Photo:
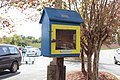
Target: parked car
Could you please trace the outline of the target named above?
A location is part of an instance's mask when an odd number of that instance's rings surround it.
[[[35,57],[36,56],[40,56],[41,54],[41,50],[40,52],[39,48],[29,48],[28,50],[27,48],[26,56],[31,56]]]
[[[18,71],[16,70],[18,70],[20,65],[21,65],[21,54],[17,47],[12,45],[4,44],[0,44],[0,70],[2,70],[9,69],[11,73],[12,71],[13,73]]]
[[[120,49],[119,47],[116,51],[115,55],[114,56],[114,63],[117,64],[118,64],[119,61],[120,63]]]
[[[33,47],[29,48],[25,48],[26,50],[26,52],[21,54],[23,54],[23,60],[26,64],[30,63],[34,64],[35,58],[36,57],[41,56],[41,52],[39,48],[36,48]]]
[[[22,49],[22,53],[26,53],[29,49],[34,48],[31,46],[26,46]]]

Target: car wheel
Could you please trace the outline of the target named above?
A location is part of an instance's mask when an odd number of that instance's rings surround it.
[[[17,72],[17,71],[19,67],[17,62],[13,62],[10,69],[10,72],[14,73]]]
[[[117,64],[118,62],[114,56],[114,63]]]

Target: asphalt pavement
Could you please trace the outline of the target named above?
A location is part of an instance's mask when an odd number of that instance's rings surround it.
[[[100,71],[104,71],[109,72],[115,75],[120,79],[120,64],[114,64],[114,53],[116,53],[116,49],[113,49],[109,50],[101,50],[100,54],[99,67]]]
[[[35,58],[35,62],[33,65],[30,61],[28,64],[25,64],[25,62],[22,62],[22,66],[21,64],[20,68],[17,73],[9,73],[9,71],[1,72],[0,73],[0,80],[46,80],[47,74],[47,67],[49,64],[51,60],[52,62],[52,58],[43,57],[41,56],[42,57],[37,57]],[[118,65],[114,64],[114,56],[115,50],[102,50],[100,54],[99,69],[99,71],[104,71],[109,72],[117,76],[118,78],[120,75],[120,65]],[[64,63],[66,66],[66,72],[78,71],[81,70],[81,64],[82,63],[78,62],[64,61]]]

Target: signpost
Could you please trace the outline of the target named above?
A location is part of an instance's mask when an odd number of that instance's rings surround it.
[[[66,69],[64,65],[64,58],[62,57],[75,57],[80,55],[80,24],[84,22],[83,21],[79,13],[75,12],[75,11],[59,9],[51,8],[44,8],[43,13],[41,17],[40,22],[42,25],[42,37],[41,52],[43,56],[48,57],[54,57],[53,60],[48,67],[47,78],[47,80],[65,80],[65,77]]]

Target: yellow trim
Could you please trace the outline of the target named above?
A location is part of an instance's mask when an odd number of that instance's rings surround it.
[[[78,54],[80,53],[80,26],[64,25],[52,24],[52,31],[51,36],[51,40],[56,39],[56,29],[69,30],[76,30],[76,50],[73,50],[69,51],[69,49],[67,53],[67,51],[63,53],[61,53],[61,51],[60,50],[56,50],[56,43],[55,42],[51,43],[51,54]]]

